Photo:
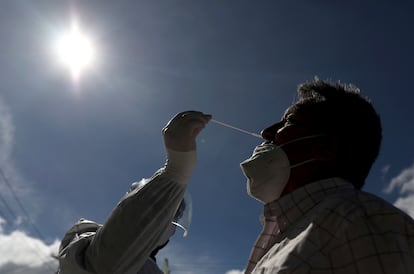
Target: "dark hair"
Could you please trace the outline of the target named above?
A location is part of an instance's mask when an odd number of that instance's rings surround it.
[[[379,153],[380,146],[382,138],[382,131],[380,118],[369,100],[361,95],[359,90],[355,85],[320,80],[316,78],[314,80],[298,85],[298,100],[292,107],[296,111],[305,113],[311,122],[310,126],[312,131],[326,134],[330,136],[334,136],[338,142],[338,166],[339,176],[352,182],[357,189],[361,189],[372,166]]]

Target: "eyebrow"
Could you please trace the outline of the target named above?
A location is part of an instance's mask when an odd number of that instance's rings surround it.
[[[296,109],[295,105],[291,105],[293,106],[288,107],[285,111],[283,115],[281,120],[287,119],[285,118],[290,114],[294,113],[297,108]]]

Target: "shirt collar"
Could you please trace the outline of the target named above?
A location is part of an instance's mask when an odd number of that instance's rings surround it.
[[[264,215],[266,219],[276,219],[281,233],[282,232],[293,223],[304,215],[324,198],[328,194],[337,192],[345,189],[354,188],[350,182],[340,178],[330,178],[311,183],[300,188],[264,206]]]

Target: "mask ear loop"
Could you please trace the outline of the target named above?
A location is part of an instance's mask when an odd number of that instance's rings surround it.
[[[313,161],[315,161],[318,159],[312,158],[307,160],[306,160],[295,164],[290,166],[291,170],[293,168],[295,168],[302,165],[306,164]]]
[[[289,141],[281,145],[279,145],[279,148],[283,148],[282,147],[291,143],[303,140],[315,138],[323,136],[327,136],[324,134],[317,134],[313,135],[302,137],[292,140]],[[294,168],[308,163],[317,160],[316,158],[312,158],[295,164],[290,166],[290,168]]]
[[[283,144],[279,145],[279,147],[282,147],[291,143],[303,140],[315,138],[319,137],[326,136],[326,134],[314,134],[316,135],[312,135],[301,137],[300,137],[296,139],[291,140]]]

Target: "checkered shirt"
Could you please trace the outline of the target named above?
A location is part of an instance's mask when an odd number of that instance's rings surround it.
[[[375,274],[380,273],[414,273],[414,221],[406,214],[380,198],[368,193],[357,190],[348,182],[339,178],[324,179],[305,186],[265,206],[264,211],[264,227],[252,250],[247,268],[245,273],[290,273],[294,274],[305,273],[325,274],[330,273],[338,274],[365,273]]]

